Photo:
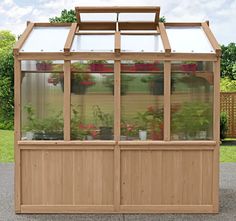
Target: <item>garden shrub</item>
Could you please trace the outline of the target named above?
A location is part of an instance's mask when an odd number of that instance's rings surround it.
[[[220,117],[220,139],[222,140],[226,137],[227,127],[227,113],[225,112],[221,112]]]

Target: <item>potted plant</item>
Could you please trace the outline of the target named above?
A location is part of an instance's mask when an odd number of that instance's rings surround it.
[[[136,118],[138,127],[139,139],[143,141],[146,140],[147,140],[147,136],[148,124],[148,113],[146,112],[140,113],[142,112],[138,112]]]
[[[163,74],[157,74],[153,75],[145,75],[145,76],[141,78],[141,81],[145,83],[148,83],[149,85],[150,94],[157,95],[163,95],[164,93],[164,78]]]
[[[151,106],[147,108],[148,122],[148,126],[150,131],[151,139],[154,140],[163,140],[163,131],[164,127],[163,122],[163,115],[164,117],[163,109],[156,108],[152,106]]]
[[[52,61],[44,60],[40,61],[37,61],[36,65],[36,69],[39,71],[47,71],[45,70],[50,71],[52,70]]]
[[[157,71],[159,70],[158,65],[157,61],[156,63],[147,63],[146,61],[146,63],[143,61],[135,61],[135,71]]]
[[[86,93],[88,87],[93,86],[95,83],[93,76],[89,73],[87,72],[88,66],[89,65],[78,62],[74,62],[76,63],[72,63],[71,68],[71,93],[75,94],[79,94],[82,95]],[[62,73],[51,73],[51,74],[48,80],[48,83],[51,83],[56,86],[59,82],[61,85],[62,90],[64,93],[64,74]],[[54,67],[54,71],[56,71],[60,72],[59,68],[61,69],[60,67],[56,66]]]
[[[89,62],[90,66],[90,71],[93,72],[113,72],[113,64],[108,64],[107,61],[101,60],[93,60]]]
[[[25,105],[24,109],[26,110],[27,116],[28,124],[24,127],[26,131],[26,137],[27,139],[40,140],[62,140],[63,138],[63,125],[62,112],[52,115],[54,116],[47,117],[43,119],[39,119],[35,114],[33,109],[31,105]]]
[[[88,124],[83,122],[80,109],[82,107],[79,105],[72,107],[71,127],[71,136],[72,140],[92,140],[96,138],[97,136],[97,129],[95,125],[90,123]]]
[[[133,80],[135,78],[128,75],[123,75],[125,74],[121,75],[121,86],[120,91],[121,89],[121,95],[126,95],[126,93],[129,87],[129,82]],[[104,79],[103,83],[105,86],[110,88],[114,96],[114,76],[113,74],[111,75],[105,75],[105,81]]]
[[[194,139],[203,139],[203,140],[207,139],[208,130],[212,119],[212,111],[210,105],[206,103],[200,102],[187,102],[182,105],[182,107],[177,112],[173,114],[172,121],[172,133],[175,134],[179,134],[180,138],[189,140]]]
[[[113,135],[112,130],[113,119],[112,115],[108,113],[104,113],[98,105],[94,105],[96,106],[93,106],[93,114],[95,119],[96,125],[100,125],[99,130],[100,128],[100,139],[103,140],[109,140],[113,139]]]
[[[135,64],[132,62],[128,62],[124,63],[121,63],[121,72],[135,72]]]
[[[122,120],[121,125],[121,140],[131,140],[135,139],[136,136],[137,138],[138,131],[138,127],[135,122],[130,122]]]

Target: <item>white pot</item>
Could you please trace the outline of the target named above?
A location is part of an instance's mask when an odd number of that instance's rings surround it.
[[[33,132],[26,132],[26,139],[29,140],[33,140],[34,134]]]
[[[139,139],[143,141],[147,140],[147,131],[143,130],[139,130]]]
[[[86,139],[87,137],[87,140],[93,140],[93,137],[91,135],[87,135]]]
[[[127,137],[123,135],[121,135],[120,138],[121,141],[127,140]]]
[[[199,139],[206,139],[207,137],[207,131],[199,131],[198,136]]]

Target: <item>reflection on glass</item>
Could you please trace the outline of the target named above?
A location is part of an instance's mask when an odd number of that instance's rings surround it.
[[[63,140],[63,134],[63,91],[59,82],[63,75],[63,61],[22,61],[22,74],[21,91],[22,95],[21,108],[22,134],[22,139],[33,140]]]
[[[163,63],[158,61],[151,62],[145,61],[122,61],[121,68],[121,136],[121,140],[163,140],[163,94],[164,90],[163,67]]]
[[[114,110],[113,105],[114,107],[114,79],[113,75],[114,65],[113,61],[72,61],[71,66],[71,140],[93,140],[97,139],[102,140],[112,140],[113,138]]]
[[[177,62],[171,64],[172,72],[171,76],[172,80],[171,107],[171,136],[172,140],[207,140],[212,139],[213,119],[213,79],[212,62]]]

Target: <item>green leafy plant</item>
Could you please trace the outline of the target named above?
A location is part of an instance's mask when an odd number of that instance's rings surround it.
[[[127,75],[122,74],[121,77],[121,95],[125,95],[129,87],[129,82],[130,82],[135,79],[133,76]],[[114,93],[114,76],[113,74],[111,75],[105,75],[105,81],[104,79],[103,84],[107,87],[109,87]]]
[[[93,114],[96,124],[97,126],[97,124],[101,126],[102,127],[112,127],[113,121],[113,116],[109,113],[104,113],[98,105],[94,105],[93,108]]]
[[[220,115],[220,139],[222,140],[226,137],[226,133],[228,129],[227,126],[228,121],[227,114],[226,112],[221,112]]]
[[[150,130],[153,132],[159,132],[160,130],[160,125],[163,121],[163,109],[155,108],[151,106],[149,107],[148,107],[146,111],[141,113],[142,112],[138,112],[136,118],[140,130]]]
[[[235,92],[236,90],[236,80],[232,80],[228,77],[223,77],[225,78],[221,78],[220,81],[220,90],[223,92]],[[235,69],[235,74],[236,72],[236,71]],[[235,67],[236,68],[236,64]]]
[[[24,108],[27,114],[27,124],[24,128],[25,131],[32,132],[37,134],[41,134],[42,138],[40,139],[44,139],[53,134],[60,134],[62,137],[63,131],[63,127],[64,123],[63,122],[62,111],[59,112],[48,117],[43,118],[41,119],[36,116],[33,108],[32,105],[28,104],[29,105],[25,105]]]
[[[95,136],[95,133],[93,133],[93,130],[96,131],[96,129],[94,125],[88,124],[88,125],[83,123],[82,119],[81,110],[82,106],[80,105],[72,105],[72,109],[71,124],[71,138],[74,140],[82,140],[86,139],[87,134],[88,135]]]
[[[138,126],[135,122],[131,122],[123,120],[122,119],[121,126],[121,134],[128,137],[132,137],[137,136],[138,132]]]
[[[173,114],[172,119],[172,132],[175,133],[182,133],[187,137],[196,137],[197,133],[201,131],[208,131],[209,127],[210,124],[211,126],[212,120],[212,112],[211,105],[207,103],[199,102],[185,102],[177,112]]]

